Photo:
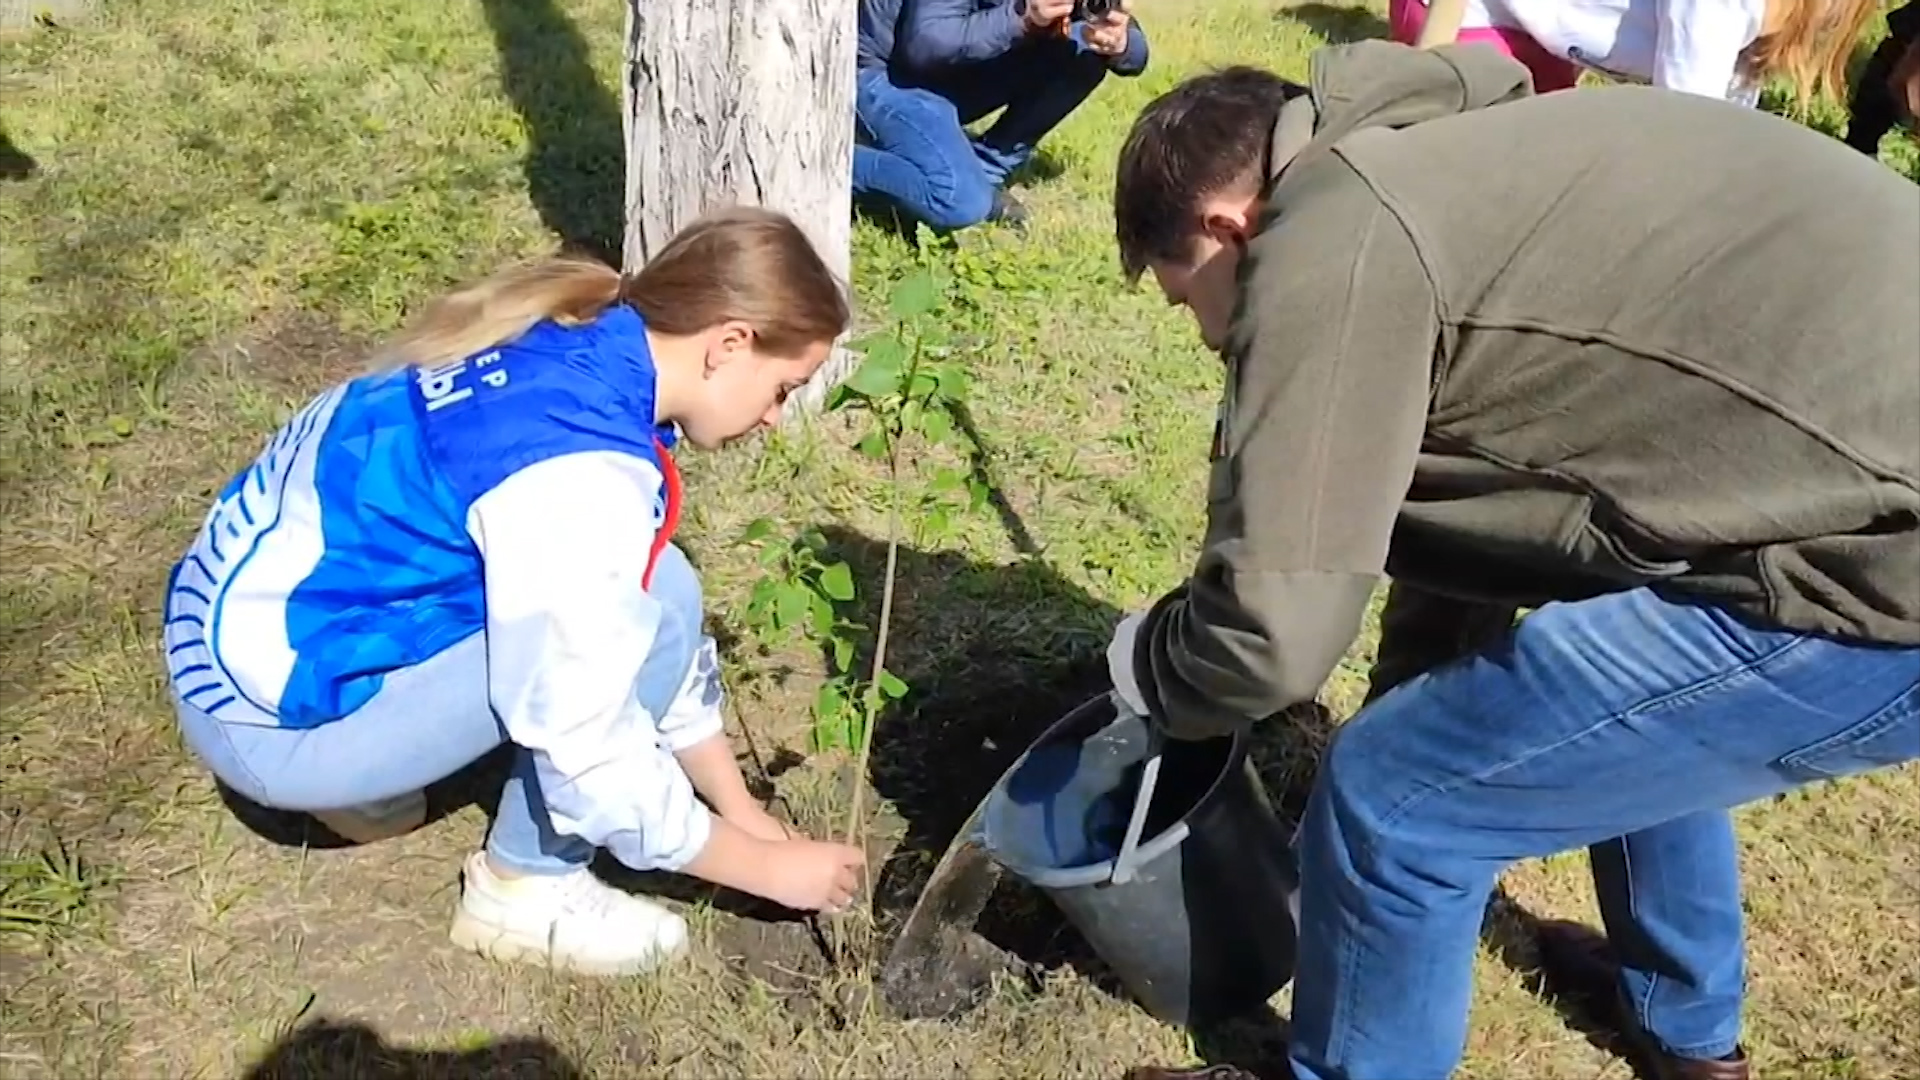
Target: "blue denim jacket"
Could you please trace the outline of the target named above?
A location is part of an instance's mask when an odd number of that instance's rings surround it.
[[[859,0],[858,61],[861,68],[878,67],[924,75],[943,69],[986,61],[1012,50],[1028,37],[1024,22],[1025,0]],[[1145,69],[1148,59],[1148,45],[1137,21],[1130,26],[1127,50],[1108,61],[1115,74],[1134,75]],[[1084,26],[1075,23],[1071,32],[1077,40]]]

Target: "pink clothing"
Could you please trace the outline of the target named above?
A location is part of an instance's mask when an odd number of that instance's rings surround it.
[[[1495,26],[1484,28],[1463,27],[1456,38],[1460,42],[1482,42],[1491,45],[1522,63],[1532,73],[1535,91],[1541,93],[1571,88],[1576,84],[1581,70],[1579,66],[1548,51],[1524,31],[1513,28]],[[1390,34],[1393,40],[1410,45],[1415,43],[1426,21],[1428,8],[1424,0],[1390,0],[1389,9]]]

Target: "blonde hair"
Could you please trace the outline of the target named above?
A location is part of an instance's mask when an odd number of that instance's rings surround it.
[[[509,268],[433,300],[387,347],[380,358],[384,364],[430,366],[463,358],[511,342],[545,319],[573,327],[590,321],[621,301],[635,308],[650,328],[671,335],[689,335],[735,319],[753,326],[760,349],[777,356],[796,356],[812,345],[837,338],[846,328],[851,315],[843,288],[797,225],[786,215],[760,208],[737,206],[707,214],[678,232],[655,257],[629,278],[600,261],[571,257],[551,258]]]
[[[1742,60],[1749,73],[1762,80],[1780,78],[1792,87],[1797,107],[1804,112],[1817,95],[1845,101],[1847,93],[1847,67],[1867,21],[1879,10],[1881,0],[1769,0],[1767,30],[1743,52]]]

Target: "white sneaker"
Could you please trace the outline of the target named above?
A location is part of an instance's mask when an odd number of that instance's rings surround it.
[[[601,882],[585,868],[563,875],[502,878],[489,869],[484,853],[474,853],[466,863],[461,901],[449,936],[456,945],[500,961],[520,961],[596,975],[629,975],[647,972],[685,949],[688,938],[686,922],[678,915],[652,900],[630,895]]]
[[[341,809],[313,812],[312,816],[337,835],[353,843],[365,844],[406,834],[423,826],[429,809],[424,791],[415,791],[391,799]]]

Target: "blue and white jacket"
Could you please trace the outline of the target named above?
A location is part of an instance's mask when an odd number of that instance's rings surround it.
[[[475,634],[486,634],[488,694],[510,740],[532,752],[555,827],[603,847],[634,868],[679,868],[705,845],[711,820],[672,755],[721,731],[721,695],[711,639],[705,637],[679,698],[665,716],[650,716],[635,696],[636,678],[654,640],[662,610],[644,587],[678,517],[678,480],[669,451],[675,432],[654,422],[655,374],[642,319],[619,304],[583,328],[544,322],[510,344],[446,365],[367,374],[317,397],[277,433],[260,457],[224,489],[168,585],[164,638],[175,695],[224,723],[312,729],[349,715],[379,692],[387,675],[419,664]]]

